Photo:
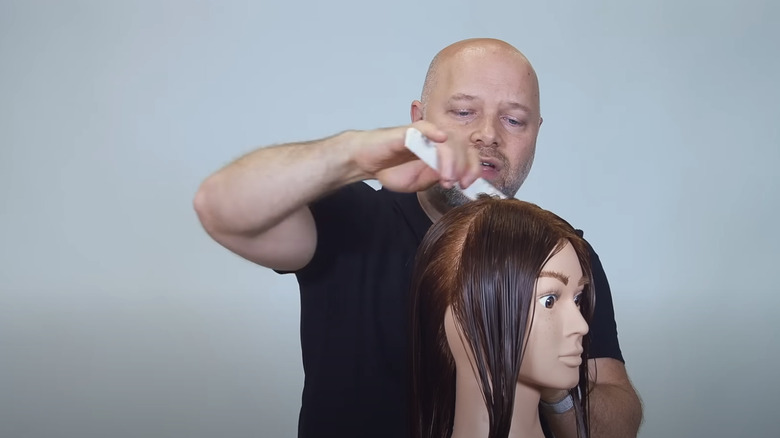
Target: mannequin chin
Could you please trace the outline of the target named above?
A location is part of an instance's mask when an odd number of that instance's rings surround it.
[[[514,199],[502,200],[485,197],[448,211],[427,233],[418,252],[412,279],[412,381],[413,437],[488,437],[492,429],[500,437],[543,437],[538,408],[541,391],[545,389],[571,390],[580,428],[585,429],[587,412],[578,394],[587,394],[587,321],[594,303],[587,245],[566,222],[535,205]]]

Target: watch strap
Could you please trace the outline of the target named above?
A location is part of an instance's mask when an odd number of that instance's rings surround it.
[[[569,393],[562,399],[556,402],[552,403],[547,403],[541,400],[540,399],[540,404],[545,411],[556,414],[561,414],[570,410],[574,407],[573,396]]]

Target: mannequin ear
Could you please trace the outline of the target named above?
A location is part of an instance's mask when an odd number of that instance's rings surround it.
[[[411,119],[412,123],[416,122],[423,119],[423,104],[418,100],[413,100],[411,107]]]

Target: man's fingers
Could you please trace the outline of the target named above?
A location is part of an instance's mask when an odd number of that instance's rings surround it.
[[[462,188],[466,188],[482,175],[482,167],[480,163],[479,154],[477,149],[468,145],[455,145],[446,143],[438,145],[439,169],[441,177],[441,183],[444,188],[450,188],[457,182]]]
[[[473,147],[469,147],[467,151],[467,162],[466,169],[460,179],[460,184],[462,188],[466,188],[471,185],[474,181],[482,175],[482,166],[479,157],[479,150]]]
[[[431,168],[421,161],[417,160],[404,163],[388,169],[385,169],[377,173],[377,178],[383,186],[391,190],[405,192],[413,192],[427,189],[440,180],[438,172]]]
[[[411,126],[417,129],[425,136],[432,141],[436,143],[444,143],[447,139],[447,134],[428,121],[422,120],[414,123]]]
[[[457,179],[455,175],[456,169],[456,154],[452,147],[446,144],[440,144],[437,146],[438,168],[439,166],[440,184],[445,188],[451,188]]]
[[[471,153],[476,149],[465,144],[465,146],[460,146],[455,149],[455,158],[453,179],[461,184],[463,188],[463,182],[468,179],[468,177],[471,172],[471,167],[478,158]]]

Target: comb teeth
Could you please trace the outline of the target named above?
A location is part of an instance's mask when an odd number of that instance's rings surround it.
[[[410,150],[422,161],[432,168],[438,171],[438,160],[435,145],[418,130],[415,128],[408,128],[406,135],[405,145]],[[484,179],[480,177],[468,187],[464,189],[459,186],[456,182],[455,187],[470,199],[475,200],[482,193],[493,196],[497,196],[502,199],[506,199],[508,197],[501,192]]]

